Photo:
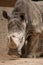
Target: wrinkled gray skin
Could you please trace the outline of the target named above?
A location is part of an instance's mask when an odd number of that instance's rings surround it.
[[[43,25],[42,25],[42,17],[41,17],[41,14],[40,11],[38,10],[38,8],[36,8],[36,5],[31,2],[31,1],[28,0],[17,0],[16,4],[15,3],[14,10],[12,12],[11,16],[8,16],[8,14],[5,11],[3,11],[3,15],[5,18],[8,19],[8,33],[9,33],[8,37],[10,41],[10,36],[13,39],[14,43],[16,44],[18,52],[21,55],[21,50],[24,44],[24,45],[26,40],[30,35],[33,35],[31,36],[31,42],[30,42],[31,46],[30,46],[30,49],[31,51],[29,52],[28,57],[36,57],[36,56],[39,56],[41,52],[40,52],[37,54],[36,51],[38,47],[38,44],[39,44],[39,37],[41,33],[43,30],[42,27],[43,27]],[[27,41],[26,44],[27,44]],[[11,42],[9,41],[9,42]],[[35,45],[35,46],[34,46]]]

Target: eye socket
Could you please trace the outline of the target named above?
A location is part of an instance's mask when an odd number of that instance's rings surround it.
[[[25,15],[26,14],[22,13],[20,15],[21,20],[24,20],[25,19]]]

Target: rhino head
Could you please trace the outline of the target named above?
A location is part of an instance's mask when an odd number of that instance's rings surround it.
[[[19,54],[21,54],[21,49],[23,46],[25,41],[26,33],[26,26],[25,13],[19,13],[19,15],[15,16],[16,15],[12,16],[13,15],[9,16],[6,11],[3,11],[3,17],[8,20],[8,34],[9,44],[11,45],[8,45],[12,48],[16,48],[15,49],[17,48]]]

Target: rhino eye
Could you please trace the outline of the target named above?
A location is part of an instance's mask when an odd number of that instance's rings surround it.
[[[24,20],[25,18],[25,16],[23,12],[20,16],[21,20]]]

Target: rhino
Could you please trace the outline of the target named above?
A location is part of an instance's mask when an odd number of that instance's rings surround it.
[[[36,50],[38,49],[40,45],[39,41],[40,39],[39,40],[40,36],[41,32],[42,34],[43,28],[43,23],[42,25],[43,21],[42,18],[43,20],[41,13],[40,8],[38,8],[36,3],[34,3],[30,0],[17,0],[17,2],[16,2],[13,10],[11,14],[11,15],[10,17],[6,11],[3,11],[3,17],[7,19],[8,21],[8,34],[9,44],[10,44],[14,45],[9,47],[13,48],[12,47],[16,49],[17,49],[19,55],[21,55],[24,57],[35,57],[40,56],[41,52],[42,54],[41,50],[40,52]],[[22,55],[22,51],[24,52],[23,53]],[[11,40],[12,42],[13,43],[10,42]],[[25,53],[24,51],[23,50],[25,50]],[[22,49],[22,48],[23,48],[24,49]]]

